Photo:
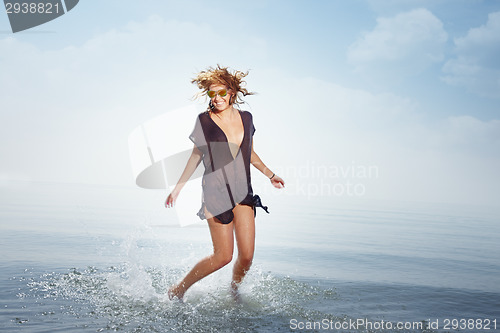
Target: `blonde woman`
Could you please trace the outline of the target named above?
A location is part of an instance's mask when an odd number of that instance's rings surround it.
[[[206,94],[210,98],[208,110],[198,115],[194,129],[190,136],[194,146],[184,171],[175,187],[166,200],[165,207],[172,207],[184,185],[191,176],[201,161],[203,161],[205,169],[202,181],[203,197],[202,206],[197,215],[202,219],[207,219],[213,244],[213,254],[199,261],[181,281],[170,288],[168,294],[171,299],[176,298],[182,300],[186,290],[196,282],[231,262],[233,257],[234,237],[239,251],[233,270],[231,289],[236,294],[239,285],[252,264],[255,242],[255,225],[256,207],[261,207],[267,212],[267,207],[263,206],[258,195],[254,195],[251,184],[250,163],[268,178],[274,187],[283,189],[285,182],[268,168],[253,149],[253,136],[255,129],[251,113],[234,107],[242,102],[241,97],[252,94],[242,87],[246,83],[242,80],[248,73],[237,71],[231,71],[226,67],[219,66],[201,72],[191,81],[201,89],[200,95]]]

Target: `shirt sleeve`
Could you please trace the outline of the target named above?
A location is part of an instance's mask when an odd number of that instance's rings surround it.
[[[253,136],[256,130],[253,122],[253,115],[250,114],[251,126],[251,135]]]
[[[200,120],[200,117],[198,116],[193,130],[191,134],[190,133],[189,138],[196,146],[196,147],[200,148],[205,145],[205,139],[204,134]]]

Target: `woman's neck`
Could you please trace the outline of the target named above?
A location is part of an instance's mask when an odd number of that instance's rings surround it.
[[[211,111],[213,115],[217,116],[220,119],[224,120],[228,120],[235,116],[237,111],[232,105],[227,108],[221,111],[214,109]]]

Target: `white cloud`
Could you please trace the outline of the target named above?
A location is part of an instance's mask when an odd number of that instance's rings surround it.
[[[442,139],[444,146],[452,146],[459,147],[464,150],[466,149],[473,153],[478,153],[485,152],[488,154],[493,154],[500,151],[500,120],[495,119],[488,121],[483,121],[471,116],[456,116],[452,117],[448,117],[443,124],[443,130],[441,133]]]
[[[392,12],[397,13],[397,12],[406,11],[415,8],[421,7],[430,8],[434,6],[444,5],[442,4],[450,3],[450,0],[365,0],[375,12],[384,13]],[[454,0],[451,0],[452,4]]]
[[[377,24],[373,30],[365,33],[354,43],[348,48],[348,61],[361,71],[370,70],[370,67],[384,66],[385,70],[392,69],[403,74],[410,74],[417,73],[431,65],[442,60],[444,56],[444,47],[448,37],[443,27],[442,22],[427,9],[417,9],[401,13],[393,17],[381,17],[377,19]]]
[[[443,67],[443,71],[446,75],[442,79],[450,85],[464,86],[470,91],[478,94],[484,96],[500,98],[500,63],[499,59],[500,51],[500,12],[496,12],[488,14],[488,20],[486,24],[479,27],[470,29],[465,36],[455,39],[456,57],[447,61]]]

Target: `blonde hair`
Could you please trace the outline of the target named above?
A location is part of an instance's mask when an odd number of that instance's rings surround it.
[[[230,104],[234,103],[239,104],[243,103],[242,96],[252,95],[256,93],[250,92],[245,88],[242,87],[246,85],[246,82],[242,79],[249,74],[247,73],[235,70],[231,72],[227,67],[223,67],[218,64],[217,67],[209,67],[207,70],[199,72],[196,77],[190,83],[196,84],[202,91],[195,95],[196,98],[206,94],[212,84],[220,84],[225,86],[234,93],[234,97],[231,97]]]

